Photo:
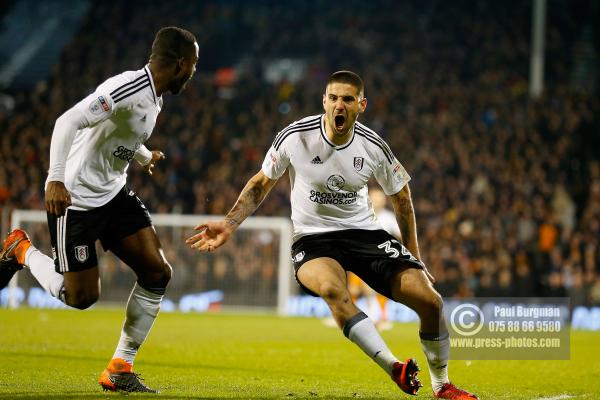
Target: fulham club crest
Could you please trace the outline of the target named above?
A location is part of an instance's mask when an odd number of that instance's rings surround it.
[[[81,246],[77,246],[74,248],[75,252],[75,259],[81,263],[85,262],[88,258],[89,257],[88,246],[86,245],[79,245]]]
[[[361,171],[363,167],[364,162],[364,158],[362,157],[354,157],[354,167],[356,171]]]

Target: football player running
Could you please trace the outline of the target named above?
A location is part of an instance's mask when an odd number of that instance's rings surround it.
[[[99,239],[105,250],[110,250],[135,272],[137,279],[128,301],[125,320],[117,347],[112,359],[100,377],[99,383],[105,390],[133,392],[157,392],[144,385],[133,371],[134,358],[149,332],[159,311],[160,305],[172,272],[145,206],[132,190],[126,187],[127,168],[132,160],[138,161],[150,175],[159,160],[166,158],[160,150],[151,151],[144,146],[152,132],[163,103],[162,95],[166,93],[179,94],[195,73],[199,49],[195,36],[188,31],[177,27],[166,27],[157,31],[148,64],[136,71],[128,71],[110,78],[98,86],[96,90],[64,113],[56,121],[51,141],[49,174],[46,181],[45,201],[54,260],[33,247],[25,231],[17,229],[9,234],[0,253],[0,289],[5,286],[16,271],[26,266],[44,289],[67,305],[79,309],[86,309],[96,302],[101,292],[95,243]]]

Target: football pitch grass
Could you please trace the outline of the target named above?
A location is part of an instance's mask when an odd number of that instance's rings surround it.
[[[198,314],[162,313],[136,359],[135,371],[141,373],[147,385],[161,391],[159,395],[135,394],[130,397],[216,399],[229,398],[252,399],[389,399],[414,398],[401,392],[386,375],[338,330],[326,327],[316,318],[282,318],[266,315]],[[109,399],[121,398],[123,394],[103,392],[96,380],[111,356],[118,339],[123,318],[123,310],[98,309],[83,312],[71,310],[0,309],[0,398]],[[454,383],[478,394],[481,399],[600,399],[600,333],[574,331],[571,335],[571,361],[450,361],[450,376]],[[396,324],[382,335],[398,358],[412,356],[419,361],[423,370],[421,376],[424,385],[417,398],[432,398],[424,354],[420,351],[416,324]]]

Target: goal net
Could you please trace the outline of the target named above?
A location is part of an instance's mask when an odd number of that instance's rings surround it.
[[[164,310],[201,311],[220,308],[277,310],[279,314],[286,314],[288,299],[297,292],[293,279],[290,252],[292,240],[292,225],[288,219],[280,217],[249,217],[224,246],[212,253],[200,253],[190,250],[184,243],[185,239],[193,234],[193,227],[202,222],[220,218],[219,216],[162,214],[154,214],[152,218],[167,259],[173,267],[173,274],[162,305]],[[132,271],[109,251],[105,253],[97,242],[98,263],[101,280],[101,303],[106,304],[116,302],[123,304],[127,299],[136,278]],[[27,304],[33,307],[59,306],[57,299],[47,298],[33,276],[27,271],[22,271],[15,275],[8,288],[2,291],[2,303],[11,307]],[[47,255],[51,254],[50,238],[47,227],[45,210],[13,210],[11,217],[12,229],[21,228],[26,230],[35,246]]]

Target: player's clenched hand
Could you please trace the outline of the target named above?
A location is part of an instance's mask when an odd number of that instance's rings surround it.
[[[145,171],[150,175],[152,175],[155,164],[160,160],[165,159],[165,155],[161,151],[155,150],[156,151],[152,151],[152,157],[148,164],[144,166]]]
[[[224,221],[220,221],[218,222],[209,222],[196,226],[195,230],[200,232],[186,240],[186,242],[193,250],[197,250],[203,252],[209,252],[214,250],[222,245],[226,242],[233,232],[231,226]]]
[[[48,212],[57,216],[63,216],[67,207],[71,205],[71,197],[63,182],[57,181],[50,181],[47,185],[45,193],[45,205]]]

